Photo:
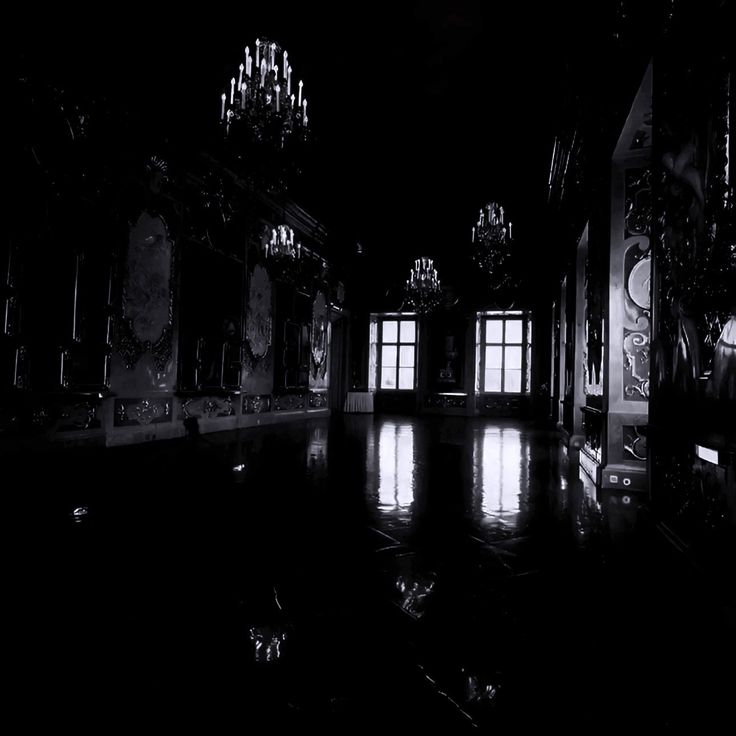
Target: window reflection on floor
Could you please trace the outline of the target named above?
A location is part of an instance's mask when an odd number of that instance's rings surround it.
[[[414,499],[414,434],[413,425],[406,423],[398,423],[387,421],[380,428],[377,451],[378,461],[378,470],[377,485],[379,506],[385,511],[409,507]]]
[[[307,467],[313,473],[320,475],[326,471],[327,449],[327,428],[319,425],[312,428],[307,449]]]
[[[482,514],[506,525],[515,525],[520,509],[520,494],[527,489],[528,481],[529,451],[528,442],[518,429],[510,427],[488,427],[475,435],[473,465],[474,496]]]

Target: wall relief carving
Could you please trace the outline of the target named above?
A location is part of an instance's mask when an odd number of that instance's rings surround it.
[[[246,341],[251,355],[256,359],[261,359],[266,356],[270,347],[272,338],[272,284],[266,268],[259,264],[254,267],[249,283],[246,319]]]
[[[329,321],[326,298],[322,291],[318,291],[313,302],[311,332],[311,353],[313,364],[313,371],[315,378],[319,373],[323,378],[326,370],[326,360],[328,345],[328,325]]]
[[[172,356],[173,293],[172,284],[173,243],[169,238],[167,226],[161,217],[143,211],[136,223],[130,230],[123,288],[121,317],[116,333],[116,349],[128,368],[132,368],[144,353],[150,351],[157,371],[162,372],[166,371]]]

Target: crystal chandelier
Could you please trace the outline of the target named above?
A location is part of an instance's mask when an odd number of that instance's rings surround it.
[[[512,231],[512,224],[505,220],[504,208],[495,202],[491,202],[481,209],[477,224],[472,228],[473,258],[478,265],[494,280],[496,287],[505,285],[511,278],[507,270],[508,262],[511,255]]]
[[[238,68],[238,75],[231,78],[229,92],[222,92],[221,99],[220,119],[227,135],[236,130],[247,131],[247,137],[258,143],[267,142],[281,149],[289,139],[306,135],[308,123],[307,100],[303,93],[303,81],[294,82],[288,53],[275,42],[264,39],[255,39],[255,57],[251,55],[249,46],[245,48],[245,58]]]
[[[302,247],[300,242],[295,242],[294,230],[290,226],[284,225],[280,225],[274,228],[265,227],[263,233],[261,240],[261,246],[265,257],[278,260],[282,260],[295,261],[301,258],[301,253]]]
[[[414,265],[410,273],[410,277],[406,282],[406,301],[409,307],[418,313],[423,314],[430,312],[440,304],[442,299],[442,292],[436,269],[434,268],[432,259],[424,257],[415,260]]]

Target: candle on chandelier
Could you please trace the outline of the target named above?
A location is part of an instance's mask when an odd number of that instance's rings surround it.
[[[508,228],[508,234],[510,240],[512,236],[512,225],[509,221]]]
[[[292,67],[290,66],[288,67],[287,76],[287,95],[291,95],[291,81]]]
[[[222,93],[221,98],[221,120],[224,120],[225,116],[225,112],[226,100],[227,98],[226,93]]]
[[[246,104],[247,92],[247,83],[244,82],[241,89],[241,109],[245,109]]]
[[[500,206],[499,208],[500,216],[499,218],[499,222],[502,226],[504,223],[504,210],[502,206]]]
[[[278,65],[276,65],[273,67],[274,77],[274,82],[278,82]]]
[[[301,79],[299,82],[298,88],[299,86],[298,93],[298,104],[301,109],[302,103],[302,94],[303,82]]]
[[[265,77],[267,69],[266,60],[262,58],[261,63],[261,69],[260,67],[261,75],[261,82],[260,86],[263,87],[265,86]]]
[[[290,97],[292,109],[292,112],[294,109],[295,95],[291,93]]]
[[[240,90],[242,86],[243,75],[244,69],[244,65],[242,62],[239,66],[238,90]]]
[[[475,242],[475,237],[476,229],[474,225],[472,228],[472,237],[471,242]]]
[[[255,60],[256,67],[260,69],[260,43],[259,39],[256,39],[256,62]]]
[[[280,112],[280,85],[277,84],[274,89],[275,89],[276,97],[276,112]]]
[[[230,102],[230,105],[232,105],[234,101],[235,77],[234,79],[234,76],[231,80]]]
[[[287,78],[288,60],[288,52],[284,49],[283,56],[283,76],[285,80]]]
[[[275,61],[276,44],[272,42],[271,47],[271,58],[270,62],[271,68],[273,68]]]

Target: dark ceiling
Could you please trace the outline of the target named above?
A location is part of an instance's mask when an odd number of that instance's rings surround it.
[[[271,37],[288,49],[295,76],[304,80],[315,141],[313,155],[294,197],[324,222],[340,248],[353,249],[358,240],[374,263],[386,264],[385,278],[396,281],[417,255],[434,256],[442,278],[459,281],[463,276],[470,230],[480,206],[493,197],[506,205],[520,242],[533,255],[549,247],[539,229],[554,135],[567,123],[576,99],[593,105],[616,96],[617,84],[629,91],[637,83],[649,50],[631,42],[625,68],[612,69],[609,60],[622,27],[638,38],[647,38],[646,19],[627,17],[626,3],[608,1],[584,4],[585,11],[568,2],[530,4],[471,1],[402,3],[382,1],[362,4],[343,3],[337,11],[322,3],[269,3],[259,10],[246,3],[224,12],[217,6],[169,15],[125,7],[106,17],[51,18],[18,27],[15,42],[30,64],[47,71],[59,84],[75,84],[120,100],[139,113],[150,128],[184,140],[203,140],[219,116],[219,97],[242,59],[244,46],[259,36]]]

